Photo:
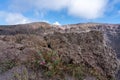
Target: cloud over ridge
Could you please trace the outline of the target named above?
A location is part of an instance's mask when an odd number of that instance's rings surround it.
[[[0,11],[0,18],[6,22],[6,23],[10,25],[13,24],[22,24],[31,22],[30,19],[29,19],[21,14],[19,13],[14,13],[2,11]]]

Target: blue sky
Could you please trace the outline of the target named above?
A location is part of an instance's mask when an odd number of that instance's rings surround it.
[[[47,22],[51,24],[55,24],[59,25],[60,24],[62,25],[67,24],[84,23],[90,22],[105,23],[111,23],[116,24],[120,23],[120,0],[0,0],[0,25],[18,24],[22,24],[32,22],[40,22],[42,21]]]

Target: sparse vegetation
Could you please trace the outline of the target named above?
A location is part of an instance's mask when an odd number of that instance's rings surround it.
[[[15,65],[16,67],[16,64],[15,60],[10,60],[12,61],[7,61],[0,63],[0,73],[2,73],[14,67]]]
[[[77,79],[75,80],[82,80],[86,77],[84,76],[90,75],[95,76],[98,80],[102,80],[102,76],[103,78],[104,80],[104,78],[98,71],[92,68],[87,66],[87,65],[80,63],[82,64],[72,64],[74,63],[68,64],[64,63],[61,58],[63,56],[61,55],[55,51],[54,51],[47,53],[43,53],[39,51],[36,60],[35,60],[31,63],[32,65],[32,69],[37,70],[41,69],[41,67],[44,71],[43,72],[44,76],[46,76],[50,78],[54,78],[56,76],[64,79],[65,78],[65,74],[67,74],[75,78]]]
[[[28,76],[28,72],[27,69],[23,69],[25,70],[21,71],[22,73],[21,74],[17,72],[14,72],[14,75],[13,75],[15,79],[16,80],[29,80]]]

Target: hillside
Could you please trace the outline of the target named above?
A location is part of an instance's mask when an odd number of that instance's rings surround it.
[[[119,33],[120,25],[118,24],[115,25],[111,24],[88,23],[84,24],[77,24],[58,26],[42,22],[36,22],[38,23],[34,23],[19,25],[0,26],[0,76],[0,80],[119,80],[120,78],[119,70],[120,49],[119,51],[120,45],[119,39],[120,41]]]

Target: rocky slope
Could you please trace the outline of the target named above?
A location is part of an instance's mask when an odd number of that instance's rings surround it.
[[[92,23],[88,23],[84,24],[80,24],[68,25],[66,26],[65,24],[65,27],[69,26],[71,28],[66,30],[68,30],[68,32],[75,32],[86,31],[95,30],[100,31],[105,34],[104,35],[104,36],[109,45],[112,46],[112,47],[115,51],[117,53],[117,57],[120,58],[120,49],[119,51],[120,45],[120,41],[119,43],[120,39],[120,36],[119,38],[120,32],[120,25],[118,24],[106,24]]]
[[[119,80],[119,73],[116,72],[119,70],[119,31],[119,27],[118,25],[98,24],[82,24],[70,25],[58,26],[52,25],[45,23],[30,23],[32,24],[19,25],[5,26],[1,26],[0,29],[0,80],[65,80],[113,80],[117,79]]]

